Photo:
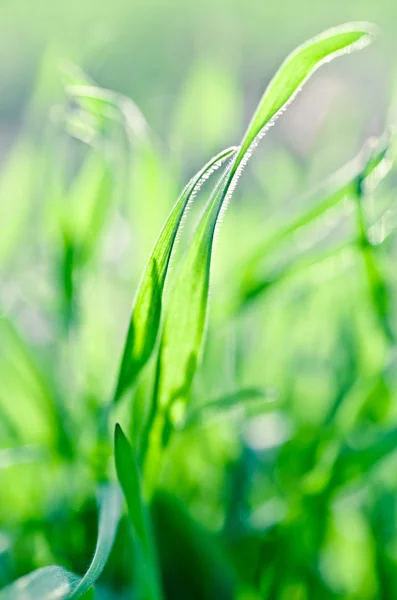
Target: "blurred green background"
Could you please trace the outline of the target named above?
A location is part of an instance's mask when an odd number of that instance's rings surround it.
[[[113,0],[106,2],[0,0],[0,588],[44,565],[59,564],[81,575],[86,569],[96,545],[96,483],[114,469],[110,447],[99,433],[104,406],[112,394],[134,294],[152,245],[183,184],[216,152],[238,141],[265,87],[285,56],[304,40],[329,27],[352,20],[376,22],[381,32],[372,47],[322,67],[267,135],[246,170],[219,231],[212,274],[211,312],[203,361],[194,383],[191,420],[174,438],[151,508],[166,599],[307,600],[394,600],[397,596],[397,400],[395,327],[397,211],[394,128],[397,118],[395,83],[397,5],[391,0],[267,2],[235,0],[211,2]],[[134,586],[137,576],[127,521],[123,516],[110,560],[95,591],[99,600],[140,598]],[[83,72],[98,85],[133,100],[130,140],[121,125],[79,103],[67,85],[86,81]],[[114,414],[133,440],[137,429],[130,415],[131,400],[144,406],[152,388],[153,364],[149,365],[132,395]],[[186,247],[209,186],[189,213],[174,263]],[[358,199],[354,177],[370,178],[374,162],[381,167]],[[365,145],[374,136],[372,152]]]

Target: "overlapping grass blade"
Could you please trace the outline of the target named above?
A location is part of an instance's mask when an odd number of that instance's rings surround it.
[[[155,550],[147,508],[144,503],[140,476],[137,463],[131,446],[119,425],[116,425],[115,434],[115,461],[118,478],[124,493],[128,508],[129,519],[132,525],[136,556],[137,574],[145,600],[159,600],[163,597],[160,588]]]
[[[83,578],[59,566],[50,566],[39,569],[19,579],[0,591],[0,600],[49,600],[76,600],[86,594],[95,583],[105,567],[111,551],[119,522],[121,505],[121,498],[119,488],[107,485],[101,489],[100,500],[100,512],[97,543],[95,553],[89,568]]]
[[[118,401],[126,390],[132,384],[152,353],[157,337],[161,314],[162,296],[171,255],[181,222],[187,208],[202,182],[207,178],[212,171],[220,165],[234,152],[236,148],[229,148],[212,158],[190,181],[184,189],[173,208],[165,224],[155,245],[144,273],[135,299],[123,354],[114,397],[114,401]]]
[[[159,356],[155,399],[160,413],[166,413],[171,405],[177,401],[186,402],[199,357],[205,328],[212,252],[215,232],[219,217],[227,205],[240,174],[258,141],[275,119],[293,99],[311,74],[322,64],[340,55],[363,47],[369,43],[374,34],[373,26],[358,23],[346,25],[329,30],[302,45],[287,58],[269,85],[263,96],[240,145],[238,152],[231,162],[210,199],[190,247],[180,269],[171,298],[164,326]],[[153,437],[158,441],[162,434],[155,430]],[[167,417],[163,414],[159,419],[164,421]],[[159,424],[155,429],[162,429]]]

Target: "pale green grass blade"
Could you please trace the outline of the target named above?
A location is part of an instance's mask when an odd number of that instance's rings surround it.
[[[95,583],[101,574],[107,562],[112,549],[120,518],[121,510],[121,495],[118,487],[106,485],[102,487],[100,494],[100,513],[98,529],[98,537],[95,552],[91,563],[86,573],[72,593],[69,600],[75,600],[87,592]]]
[[[268,253],[285,239],[323,215],[330,209],[341,203],[347,197],[355,196],[357,187],[355,183],[358,177],[362,177],[364,181],[373,176],[380,166],[385,175],[390,164],[388,156],[390,141],[388,136],[384,139],[376,140],[369,140],[361,152],[347,164],[333,174],[312,193],[305,203],[307,208],[299,215],[287,221],[257,248],[249,261],[249,269],[255,267],[263,258]]]
[[[148,511],[144,502],[140,474],[133,450],[120,426],[116,424],[115,435],[115,461],[118,478],[127,503],[129,518],[132,526],[135,549],[135,559],[139,573],[139,586],[143,588],[143,597],[147,600],[160,600],[162,596],[159,582],[157,562]]]
[[[229,413],[238,411],[239,416],[242,412],[242,415],[261,412],[266,410],[270,410],[274,408],[274,402],[277,397],[274,390],[270,390],[259,388],[243,388],[223,395],[217,398],[193,407],[189,407],[183,425],[183,429],[202,424],[205,425],[208,421],[212,421],[218,418],[222,418]]]
[[[75,600],[86,594],[95,583],[105,567],[113,545],[120,517],[121,507],[121,495],[118,487],[107,485],[101,489],[100,500],[100,512],[97,545],[91,564],[83,578],[59,566],[50,566],[39,569],[19,579],[0,591],[0,600]]]
[[[372,26],[365,24],[350,24],[329,30],[307,42],[288,57],[269,85],[244,136],[237,155],[232,161],[209,201],[192,243],[182,264],[173,290],[165,322],[159,357],[156,398],[162,412],[175,402],[186,403],[192,381],[198,361],[205,329],[211,260],[215,233],[219,218],[229,201],[239,176],[257,141],[278,114],[291,102],[310,75],[322,64],[337,56],[365,46],[372,39],[374,32]]]
[[[77,576],[61,567],[57,566],[49,566],[37,570],[19,579],[0,591],[0,600],[65,600],[69,595],[73,587],[79,579]]]
[[[6,448],[0,450],[0,470],[8,468],[16,465],[40,461],[48,457],[48,456],[44,448],[32,446],[24,446],[20,447]]]
[[[357,202],[359,191],[357,182],[361,180],[363,190],[369,187],[372,191],[388,173],[392,163],[389,158],[389,138],[380,140],[369,140],[358,156],[332,176],[315,192],[314,197],[323,196],[319,202],[308,203],[308,209],[277,231],[257,249],[246,265],[239,268],[243,273],[240,285],[240,298],[237,304],[237,310],[243,308],[245,303],[258,298],[262,292],[267,292],[272,285],[299,271],[303,271],[305,267],[322,261],[346,248],[357,246],[361,247],[361,235],[350,238],[334,249],[325,252],[321,255],[302,259],[297,255],[291,264],[283,268],[277,273],[270,274],[266,277],[256,275],[257,268],[266,255],[297,231],[312,223],[330,209],[341,203],[345,198]]]
[[[243,139],[239,153],[236,161],[237,165],[244,156],[257,136],[262,131],[264,127],[268,128],[279,114],[286,109],[309,78],[320,66],[338,56],[363,48],[370,43],[377,32],[376,28],[370,23],[350,23],[329,29],[309,40],[300,46],[287,57],[268,86],[260,102]]]
[[[192,178],[183,191],[173,208],[162,230],[153,250],[139,287],[135,300],[117,382],[114,400],[119,400],[122,395],[133,383],[152,353],[157,337],[161,314],[162,302],[162,296],[171,255],[180,225],[186,210],[202,182],[206,179],[213,170],[219,166],[234,152],[236,148],[230,148],[215,156]]]

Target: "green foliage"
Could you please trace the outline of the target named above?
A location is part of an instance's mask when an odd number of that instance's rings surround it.
[[[367,141],[357,156],[308,192],[309,160],[273,143],[267,190],[280,189],[288,179],[293,182],[292,200],[266,198],[260,186],[239,186],[239,176],[265,133],[321,64],[367,45],[375,35],[373,25],[354,23],[331,29],[301,45],[289,55],[268,85],[239,144],[215,155],[192,177],[174,202],[182,174],[132,99],[99,86],[76,66],[64,65],[64,92],[38,145],[33,126],[48,86],[46,67],[27,115],[26,126],[0,170],[0,198],[13,200],[0,210],[5,232],[0,241],[1,290],[0,297],[0,600],[60,599],[227,600],[393,599],[397,593],[395,538],[397,534],[396,469],[395,286],[396,175],[394,123],[388,123],[386,135]],[[234,76],[221,78],[202,58],[169,122],[176,154],[195,162],[197,153],[211,152],[226,131],[228,114],[238,121],[238,98],[227,98],[222,81],[232,95]],[[213,250],[223,216],[234,192],[236,197]],[[200,110],[211,111],[204,127],[199,122]],[[210,186],[209,197],[202,209],[198,201]],[[327,136],[319,137],[326,157]],[[219,169],[218,180],[212,185],[213,172]],[[99,508],[93,501],[99,488]]]
[[[118,489],[110,486],[104,486],[101,491],[100,504],[100,513],[97,544],[91,564],[85,575],[81,578],[59,566],[51,566],[42,568],[21,578],[0,592],[0,598],[6,600],[32,600],[40,597],[44,600],[58,599],[67,600],[75,600],[82,597],[87,598],[87,594],[101,574],[108,560],[114,541],[120,516],[120,497]]]

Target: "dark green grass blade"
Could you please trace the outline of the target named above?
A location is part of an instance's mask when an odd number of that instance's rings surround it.
[[[160,321],[162,304],[162,296],[171,255],[180,225],[186,210],[202,181],[229,156],[234,152],[236,148],[231,148],[222,152],[210,160],[189,182],[174,206],[155,245],[141,281],[135,300],[123,354],[114,397],[114,401],[119,400],[122,395],[134,382],[137,376],[151,355],[156,341]]]
[[[119,425],[116,425],[115,434],[115,460],[117,473],[127,504],[129,517],[133,530],[137,576],[145,600],[160,600],[162,596],[159,583],[157,565],[157,560],[152,535],[151,526],[147,509],[144,503],[140,475],[135,457],[131,446]]]

